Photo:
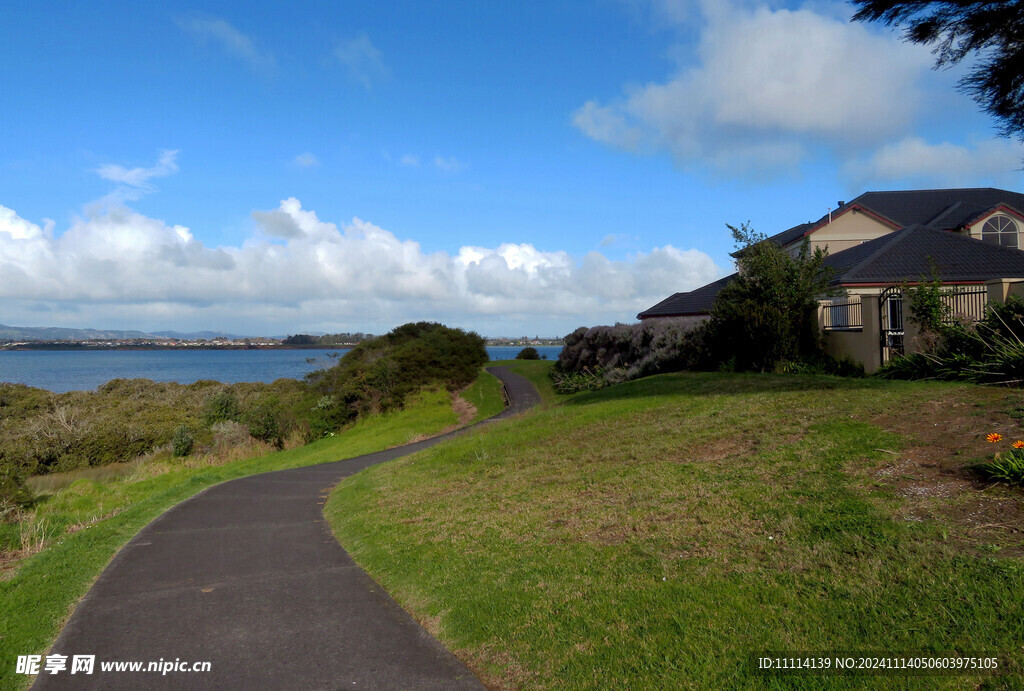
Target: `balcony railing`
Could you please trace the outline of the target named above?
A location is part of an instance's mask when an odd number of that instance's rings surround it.
[[[827,331],[837,331],[841,330],[850,331],[862,330],[863,326],[861,299],[859,296],[831,300],[822,305],[824,319],[822,328]]]

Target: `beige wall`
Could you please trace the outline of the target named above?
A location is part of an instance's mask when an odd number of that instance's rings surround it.
[[[824,346],[826,353],[837,358],[847,357],[864,365],[866,372],[870,374],[879,368],[881,364],[880,345],[879,304],[877,290],[876,294],[861,295],[862,311],[862,329],[854,331],[832,331],[822,332]]]
[[[834,254],[887,234],[893,232],[893,228],[858,210],[854,209],[841,215],[835,216],[831,222],[813,233],[809,236],[812,251],[818,247],[827,248],[830,254]],[[794,245],[786,248],[792,252],[799,250],[799,242]]]

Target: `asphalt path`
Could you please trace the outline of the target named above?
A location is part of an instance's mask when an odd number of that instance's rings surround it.
[[[338,544],[322,514],[323,505],[335,483],[367,467],[420,451],[463,433],[465,429],[426,440],[342,461],[251,476],[216,485],[165,512],[137,534],[114,558],[79,604],[50,653],[67,656],[67,670],[39,675],[33,688],[90,689],[226,688],[231,689],[482,689],[482,685],[468,669],[407,614]],[[487,369],[503,381],[510,403],[503,412],[480,425],[514,415],[540,402],[530,381],[501,366]],[[116,661],[158,662],[165,666],[210,662],[210,671],[101,672],[99,663]],[[74,655],[96,655],[93,674],[71,673]]]

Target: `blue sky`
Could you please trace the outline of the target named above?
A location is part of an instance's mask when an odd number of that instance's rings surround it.
[[[65,3],[16,1],[5,5],[5,40],[0,47],[0,289],[0,323],[142,329],[216,330],[257,335],[312,331],[384,331],[407,320],[430,319],[495,335],[561,335],[578,326],[633,320],[636,313],[675,291],[692,289],[729,271],[731,240],[724,224],[747,221],[770,234],[825,214],[837,202],[866,190],[991,185],[1020,191],[1022,146],[994,136],[994,124],[954,88],[959,71],[933,71],[928,49],[905,45],[892,31],[847,22],[852,8],[836,2],[780,3],[696,0],[596,0],[592,2],[349,2]]]

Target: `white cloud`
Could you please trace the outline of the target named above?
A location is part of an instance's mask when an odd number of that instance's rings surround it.
[[[107,197],[106,201],[120,202],[137,199],[147,193],[153,192],[157,188],[150,182],[154,178],[163,177],[176,173],[179,169],[176,161],[178,150],[162,150],[155,166],[147,168],[138,167],[130,169],[116,164],[105,164],[96,169],[96,173],[103,179],[118,183],[118,187]]]
[[[335,47],[334,56],[347,70],[350,77],[361,84],[369,90],[373,83],[387,76],[389,72],[383,61],[381,52],[376,48],[365,34],[361,34],[355,38],[338,42]]]
[[[741,8],[728,1],[702,4],[706,21],[697,49],[696,64],[684,64],[669,81],[628,87],[623,98],[607,104],[589,100],[574,113],[573,124],[592,139],[629,151],[668,150],[681,165],[703,164],[729,173],[791,169],[803,159],[810,145],[822,143],[837,149],[879,142],[904,131],[914,116],[920,97],[916,83],[932,62],[928,52],[870,32],[866,27],[806,9]],[[659,4],[667,16],[690,12],[689,2]]]
[[[466,166],[466,164],[453,156],[445,157],[439,155],[434,157],[434,163],[438,170],[445,172],[452,173],[463,170]]]
[[[909,137],[882,147],[865,159],[857,160],[847,164],[845,173],[854,185],[861,185],[869,181],[901,182],[909,184],[955,187],[978,186],[983,180],[996,185],[1011,185],[1019,182],[1024,150],[1024,146],[1019,142],[1002,139],[985,140],[968,146],[946,142],[933,144],[919,137]]]
[[[178,26],[202,42],[213,42],[229,55],[244,62],[257,72],[271,72],[276,69],[276,60],[271,53],[259,50],[252,39],[235,28],[223,19],[193,17],[177,20]]]
[[[411,154],[407,154],[402,156],[399,162],[401,165],[409,167],[418,167],[420,163],[419,157],[415,155]]]
[[[300,167],[312,167],[319,166],[320,162],[316,156],[308,151],[295,156],[293,160],[294,164]]]
[[[432,319],[502,335],[503,325],[532,326],[538,331],[566,332],[579,324],[626,320],[675,291],[695,288],[723,273],[706,253],[666,246],[630,257],[628,261],[612,261],[595,251],[580,259],[561,251],[543,251],[528,243],[506,243],[493,247],[464,246],[454,253],[424,252],[419,244],[358,218],[342,226],[323,221],[291,197],[274,209],[252,214],[258,231],[239,246],[207,247],[187,228],[144,216],[121,205],[79,217],[59,236],[18,216],[13,210],[0,206],[0,296],[13,319],[48,304],[54,315],[76,312],[76,319],[109,324],[110,314],[135,315],[141,328],[158,329],[161,323],[215,324],[249,332],[271,333],[292,328],[333,328],[339,326],[382,329],[409,320]]]

